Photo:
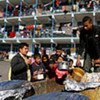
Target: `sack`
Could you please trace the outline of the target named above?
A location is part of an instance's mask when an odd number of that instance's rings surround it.
[[[100,82],[100,72],[96,73],[87,73],[83,76],[81,81],[84,82]]]

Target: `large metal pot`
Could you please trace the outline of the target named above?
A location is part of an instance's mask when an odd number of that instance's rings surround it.
[[[61,70],[68,70],[69,68],[68,62],[64,61],[60,62],[58,65],[58,69]]]

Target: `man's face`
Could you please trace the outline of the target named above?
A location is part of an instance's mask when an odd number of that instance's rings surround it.
[[[43,57],[43,61],[46,62],[47,62],[47,58],[45,57]]]
[[[85,22],[84,22],[83,26],[85,27],[83,28],[87,30],[92,29],[92,25],[93,25],[91,21],[89,20]]]
[[[56,50],[56,54],[61,55],[62,54],[62,50]]]
[[[20,53],[24,55],[28,55],[27,54],[29,50],[29,47],[25,46],[22,48],[20,48]]]

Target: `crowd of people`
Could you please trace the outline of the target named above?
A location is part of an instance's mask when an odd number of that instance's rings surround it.
[[[4,10],[1,6],[0,9],[1,7],[0,12],[0,17],[9,16],[7,17],[12,16],[20,16],[18,15],[22,16],[25,15],[23,16],[28,15],[32,15],[32,12],[36,12],[37,14],[41,14],[45,11],[50,11],[51,9],[51,7],[53,7],[53,2],[51,1],[52,2],[48,2],[43,4],[41,3],[42,4],[39,3],[38,5],[34,4],[27,5],[23,2],[21,6],[19,2],[19,5],[12,6],[12,3],[11,5],[9,1],[7,9],[5,7]],[[73,0],[73,2],[69,0],[66,1],[62,0],[64,1],[60,0],[55,0],[54,3],[54,8],[52,9],[57,10],[55,9],[60,9],[65,12],[69,10],[70,11],[66,6],[71,5],[73,5],[72,10],[74,11],[78,11],[75,9],[79,8],[78,12],[79,10],[80,12],[83,7],[87,10],[90,9],[94,10],[93,9],[93,6],[95,2],[95,6],[98,7],[99,7],[100,3],[100,1],[98,0]]]
[[[0,51],[0,61],[7,60],[9,56],[8,52],[4,51]]]
[[[8,75],[12,75],[10,77],[11,80],[16,79],[25,80],[34,81],[32,82],[37,81],[44,80],[53,78],[56,79],[57,82],[63,82],[66,77],[70,74],[71,74],[74,67],[82,67],[80,61],[80,57],[82,52],[86,52],[84,54],[84,61],[83,70],[86,72],[91,72],[91,68],[93,67],[94,68],[94,72],[100,72],[100,30],[99,26],[97,26],[93,25],[92,19],[88,16],[85,16],[83,19],[83,26],[80,30],[80,45],[78,54],[79,54],[77,59],[76,66],[73,66],[73,60],[67,58],[67,54],[64,52],[63,51],[61,46],[57,45],[55,54],[49,55],[47,55],[45,49],[42,50],[40,55],[38,48],[36,46],[34,53],[35,54],[30,57],[28,57],[27,54],[29,50],[29,46],[27,43],[23,43],[19,44],[18,54],[13,57],[11,61],[11,65],[10,74]],[[59,68],[59,64],[63,61],[69,62],[68,63],[69,70],[60,70]]]
[[[21,43],[19,46],[18,52],[19,51],[17,55],[13,57],[12,61],[11,59],[11,64],[10,75],[9,73],[10,77],[8,78],[13,79],[28,80],[33,82],[36,81],[44,80],[49,79],[55,79],[60,80],[64,81],[63,80],[69,73],[69,71],[68,70],[64,71],[60,71],[58,68],[59,63],[63,61],[68,61],[69,63],[70,70],[74,68],[73,65],[73,60],[68,60],[66,56],[66,55],[63,54],[63,51],[61,47],[59,46],[56,47],[56,53],[50,56],[46,54],[45,49],[42,50],[41,54],[38,52],[37,47],[35,52],[34,55],[30,56],[31,57],[27,56],[27,55],[29,47],[30,46],[26,43]]]
[[[100,1],[98,0],[72,0],[74,2],[71,2],[71,0],[56,0],[54,2],[54,8],[51,7],[53,7],[53,2],[51,1],[52,2],[42,3],[37,4],[39,5],[33,4],[26,5],[23,1],[22,5],[20,2],[19,4],[14,6],[9,2],[7,7],[3,8],[4,7],[0,6],[0,18],[5,17],[23,16],[25,16],[33,15],[34,16],[36,12],[36,15],[39,15],[46,14],[51,12],[52,14],[52,10],[50,9],[53,9],[55,12],[59,10],[58,14],[60,11],[65,13],[73,11],[77,11],[84,12],[88,11],[90,9],[95,9],[95,11],[99,10],[100,6]],[[37,25],[34,34],[34,28],[35,26],[33,24],[27,25],[23,25],[11,26],[10,27],[3,25],[5,26],[0,26],[0,38],[6,37],[11,38],[21,37],[22,38],[30,38],[34,37],[34,36],[38,38],[39,37],[52,37],[52,33],[51,35],[52,32],[54,37],[63,37],[78,36],[77,32],[78,32],[77,30],[73,30],[71,29],[72,27],[70,24],[68,27],[67,23],[65,24],[60,23],[59,27],[54,26],[55,28],[53,33],[51,27],[50,25],[50,27],[46,25],[42,24],[41,25]],[[50,22],[52,22],[52,18],[51,17],[49,18]],[[19,19],[18,19],[19,21],[21,20]],[[69,6],[71,7],[68,7]]]

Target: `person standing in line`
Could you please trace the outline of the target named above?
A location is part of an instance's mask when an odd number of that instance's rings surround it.
[[[62,56],[62,51],[63,53],[62,49],[63,48],[59,45],[56,46],[56,51],[54,55],[53,53],[50,57],[50,60],[52,60],[56,62],[58,57],[61,56]]]
[[[92,60],[94,60],[95,65],[96,63],[100,63],[100,27],[98,26],[93,25],[93,21],[92,21],[91,17],[87,16],[85,16],[82,21],[83,22],[83,26],[80,30],[80,41],[79,54],[77,59],[77,63],[79,61],[80,63],[80,57],[82,56],[80,56],[84,50],[84,63],[83,68],[86,72],[90,72],[91,70],[92,64]],[[98,67],[93,66],[94,68],[94,72],[100,72],[100,66]]]
[[[27,54],[29,50],[29,45],[26,43],[20,43],[19,46],[18,50],[20,51],[12,58],[11,63],[11,78],[10,76],[11,80],[26,80],[30,81],[31,77],[31,71],[30,73],[31,69],[31,63],[32,63],[28,56],[27,55]]]
[[[34,64],[33,62],[31,69],[32,67],[32,77],[31,81],[33,82],[43,80],[47,79],[46,78],[46,69],[42,61],[41,55],[39,54],[34,54],[34,61],[35,59]]]
[[[69,71],[70,70],[74,69],[73,62],[74,64],[74,60],[73,59],[69,59],[68,63],[69,67]]]

